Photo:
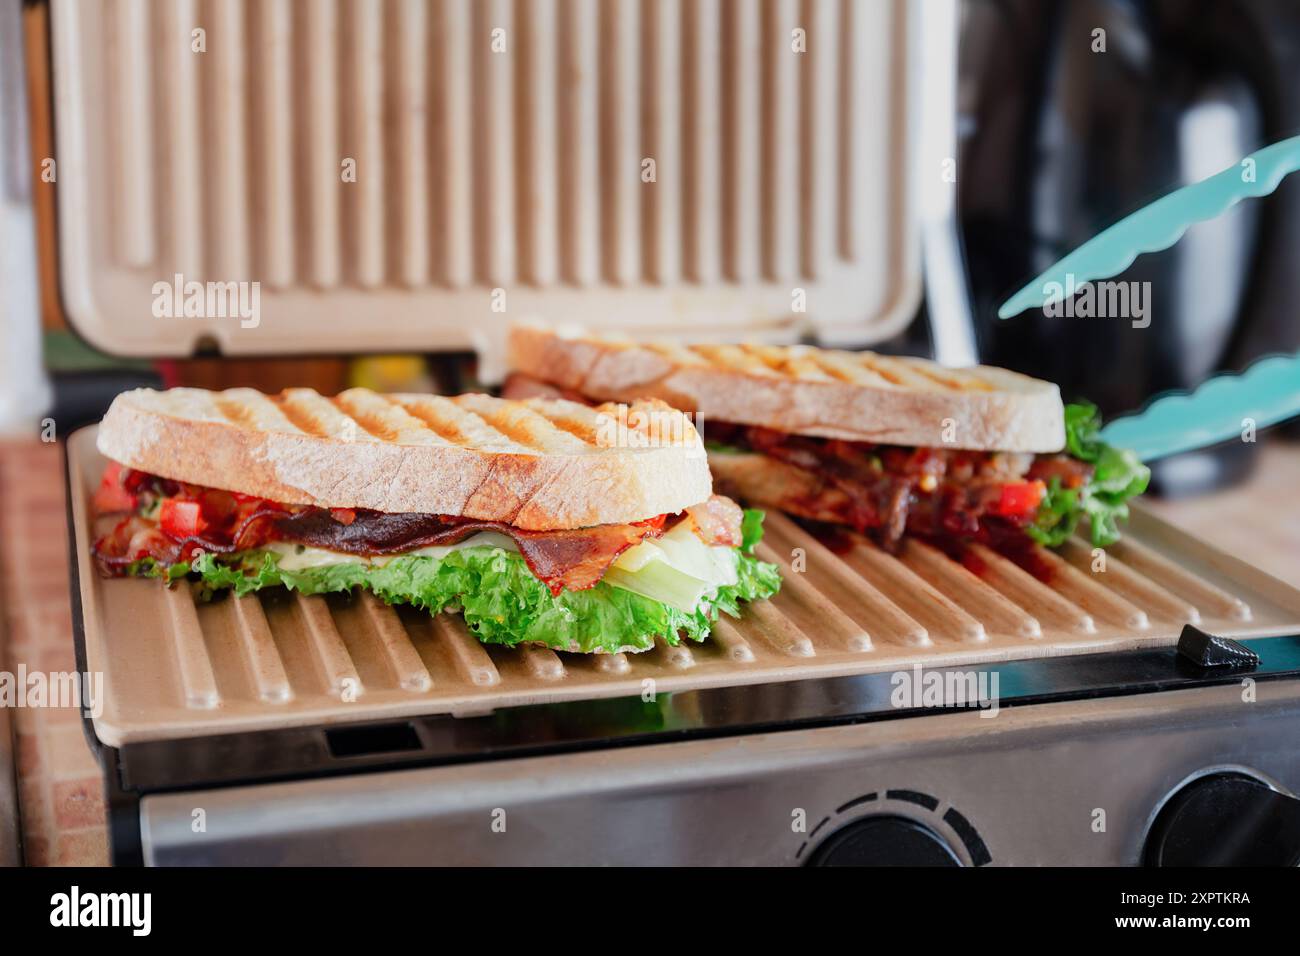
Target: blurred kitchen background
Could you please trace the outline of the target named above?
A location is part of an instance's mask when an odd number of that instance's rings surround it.
[[[1151,325],[1140,330],[1119,319],[1052,319],[1030,312],[1004,323],[994,317],[999,302],[1073,247],[1161,194],[1219,171],[1261,146],[1300,132],[1300,5],[1292,0],[920,0],[932,41],[927,79],[938,91],[903,122],[931,124],[952,143],[956,180],[950,201],[933,203],[916,242],[926,290],[912,318],[874,348],[1003,365],[1059,382],[1066,400],[1086,396],[1110,414],[1136,409],[1164,390],[1192,387],[1217,372],[1239,370],[1261,355],[1300,350],[1300,177],[1293,177],[1273,195],[1193,228],[1173,249],[1140,258],[1121,278],[1152,283]],[[302,384],[329,394],[357,384],[385,390],[464,390],[480,381],[473,354],[462,350],[396,355],[315,355],[308,337],[299,355],[143,359],[106,355],[79,336],[62,290],[58,210],[60,179],[45,180],[45,160],[58,155],[53,84],[50,4],[0,0],[0,547],[3,605],[0,657],[72,669],[60,437],[99,418],[117,391],[138,385],[278,388]],[[1237,442],[1159,463],[1151,507],[1293,584],[1300,584],[1300,509],[1294,507],[1300,460],[1294,430],[1283,425],[1252,444]],[[4,863],[6,810],[21,796],[30,857],[39,862],[98,862],[105,856],[96,773],[74,716],[19,712],[15,738],[18,784],[5,789],[6,714],[0,710],[0,864]],[[779,14],[814,18],[818,4],[735,0],[696,6],[684,0],[682,16],[718,16],[724,26]],[[215,27],[237,0],[179,4]],[[109,0],[102,8],[121,22],[142,14],[144,0]],[[120,58],[140,54],[109,40],[104,56]],[[492,5],[527,19],[527,1]],[[657,8],[650,0],[635,7],[652,27]],[[651,32],[655,51],[676,39]],[[456,323],[458,316],[429,314],[430,323]],[[853,0],[844,0],[837,15],[854,16]],[[247,209],[255,227],[266,206]],[[431,20],[445,5],[429,5]]]

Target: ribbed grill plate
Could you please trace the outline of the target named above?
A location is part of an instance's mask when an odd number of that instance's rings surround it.
[[[1189,619],[1214,632],[1240,637],[1300,633],[1300,592],[1138,510],[1124,541],[1108,551],[1105,573],[1095,573],[1092,547],[1074,541],[1057,553],[1036,549],[1034,574],[988,549],[972,548],[962,563],[914,541],[893,557],[858,539],[833,552],[788,519],[769,513],[762,557],[782,564],[785,584],[776,599],[750,606],[739,620],[723,618],[708,641],[633,655],[589,656],[483,646],[456,617],[387,606],[368,595],[306,597],[280,590],[197,605],[186,586],[169,591],[153,580],[102,580],[92,566],[89,500],[104,468],[90,427],[69,438],[68,455],[88,666],[105,674],[106,702],[95,731],[110,746],[140,740],[438,713],[470,714],[512,705],[869,672],[1103,651],[1171,643]]]

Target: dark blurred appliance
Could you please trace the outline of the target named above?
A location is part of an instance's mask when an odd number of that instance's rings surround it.
[[[1261,355],[1300,347],[1294,304],[1300,297],[1300,180],[1285,182],[1275,194],[1197,225],[1169,250],[1140,257],[1118,280],[1150,283],[1148,327],[1120,318],[1049,317],[1034,311],[1002,323],[995,315],[1001,301],[1067,252],[1154,198],[1226,168],[1251,151],[1300,131],[1300,5],[1286,0],[1070,0],[965,0],[961,43],[959,204],[981,360],[1020,369],[1059,382],[1066,399],[1087,396],[1110,414],[1138,408],[1159,392],[1193,387],[1220,370],[1239,370]],[[1250,470],[1257,446],[1233,442],[1157,463],[1153,485],[1164,494],[1186,493],[1232,482]]]

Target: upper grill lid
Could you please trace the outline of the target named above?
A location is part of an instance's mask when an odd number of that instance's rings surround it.
[[[169,0],[92,4],[52,0],[61,280],[68,316],[91,343],[115,354],[184,356],[206,341],[229,353],[476,349],[494,355],[507,322],[526,316],[663,335],[791,339],[807,331],[843,344],[879,341],[908,321],[919,297],[919,255],[913,196],[918,171],[941,167],[916,156],[921,72],[919,17],[900,2],[856,3],[529,2],[227,2],[207,7]]]

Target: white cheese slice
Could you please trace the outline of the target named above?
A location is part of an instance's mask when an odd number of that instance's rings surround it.
[[[266,545],[265,549],[280,555],[279,567],[289,571],[297,571],[312,568],[347,563],[358,563],[370,566],[381,566],[396,558],[410,555],[423,556],[440,559],[455,551],[476,547],[495,547],[517,552],[517,546],[509,536],[498,532],[484,531],[471,536],[456,544],[444,546],[430,546],[401,554],[366,557],[312,547],[283,542],[273,542]]]

